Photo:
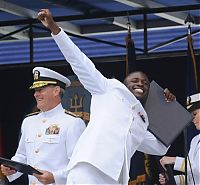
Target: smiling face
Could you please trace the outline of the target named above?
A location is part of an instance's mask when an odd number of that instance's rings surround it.
[[[34,94],[34,96],[36,100],[37,104],[37,108],[41,110],[42,111],[46,111],[50,110],[59,104],[61,100],[59,95],[60,91],[60,87],[58,86],[49,85],[40,88],[36,88]]]
[[[150,84],[148,77],[142,72],[139,71],[131,73],[125,78],[124,83],[126,86],[136,97],[142,104],[145,102],[148,95]]]
[[[192,112],[192,113],[194,116],[193,122],[197,130],[200,130],[200,108],[197,109]]]

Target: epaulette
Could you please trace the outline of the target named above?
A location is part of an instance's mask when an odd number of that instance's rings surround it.
[[[72,112],[65,109],[64,113],[65,111],[65,113],[70,115],[74,117],[81,117],[77,114]]]
[[[35,111],[37,112],[30,113],[25,116],[25,118],[31,116],[39,114],[41,111]]]

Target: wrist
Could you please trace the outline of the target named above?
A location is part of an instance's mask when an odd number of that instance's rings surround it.
[[[53,35],[57,35],[61,30],[57,24],[54,24],[49,27],[49,28],[51,31]]]
[[[172,164],[175,164],[176,158],[177,157],[172,157]]]

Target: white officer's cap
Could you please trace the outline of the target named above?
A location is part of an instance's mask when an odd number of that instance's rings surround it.
[[[199,108],[200,108],[200,93],[199,93],[192,95],[188,97],[187,98],[187,109],[192,112],[193,111]]]
[[[70,86],[71,83],[69,79],[64,76],[60,74],[59,73],[47,68],[41,67],[35,67],[32,72],[33,72],[33,74],[34,80],[32,86],[28,89],[34,89],[49,85],[57,85],[64,89],[69,86]]]

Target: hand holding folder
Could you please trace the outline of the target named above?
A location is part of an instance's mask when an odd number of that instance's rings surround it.
[[[27,164],[11,160],[1,157],[0,158],[0,164],[3,164],[5,166],[10,167],[10,168],[22,173],[30,175],[33,175],[33,173],[40,175],[42,174],[42,173],[31,166]]]

